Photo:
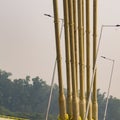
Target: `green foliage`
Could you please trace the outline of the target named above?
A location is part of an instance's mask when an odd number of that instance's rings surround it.
[[[120,100],[112,96],[111,95],[108,101],[108,106],[106,116],[106,120],[120,120]],[[98,89],[98,98],[99,112],[99,120],[102,120],[104,116],[106,102],[107,97],[106,99],[105,94],[106,93],[101,94],[100,91],[100,89]]]
[[[30,76],[26,76],[26,78],[24,79],[16,79],[12,81],[9,77],[13,74],[0,70],[0,114],[3,115],[7,115],[11,116],[27,118],[31,120],[45,120],[45,116],[47,108],[49,95],[50,93],[50,86],[47,85],[45,81],[44,81],[40,78],[38,76],[34,78],[30,78]],[[109,100],[108,109],[107,113],[106,120],[120,120],[120,100],[111,96],[110,96]],[[49,116],[49,120],[56,120],[59,113],[58,100],[59,87],[55,84],[54,86],[52,99],[50,109]],[[98,89],[97,94],[98,92],[98,96],[99,116],[99,120],[101,120],[103,119],[106,101],[106,97],[105,93],[100,94],[100,89]],[[65,95],[67,92],[65,88],[65,90]],[[32,83],[30,82],[32,79]]]
[[[13,74],[0,70],[0,106],[4,106],[4,107],[0,109],[3,112],[0,112],[2,115],[3,113],[6,115],[12,115],[20,117],[22,116],[28,118],[35,120],[37,120],[37,117],[42,120],[46,119],[45,118],[45,115],[47,108],[48,101],[50,89],[50,86],[47,85],[46,82],[39,78],[38,76],[34,78],[32,78],[32,82],[34,82],[30,84],[30,76],[26,76],[26,78],[24,79],[20,79],[10,80],[9,77]],[[50,111],[51,114],[56,115],[58,114],[58,106],[56,105],[57,103],[55,105],[51,106]],[[57,87],[54,87],[53,94],[52,103],[58,102],[57,101],[55,96],[58,96],[58,93],[55,91],[59,91]],[[53,118],[50,114],[50,118],[49,119]],[[56,109],[56,111],[53,110]]]

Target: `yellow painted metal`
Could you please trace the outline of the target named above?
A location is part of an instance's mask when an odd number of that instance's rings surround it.
[[[66,113],[66,118],[63,120],[75,120],[71,117],[69,117]],[[82,120],[80,116],[78,119],[78,120]],[[59,118],[58,116],[58,120],[61,120],[60,116]]]
[[[77,36],[77,11],[76,4],[76,0],[73,0],[73,12],[74,26],[74,34],[75,48],[75,60],[76,74],[76,84],[77,96],[78,94],[78,52],[77,54],[78,48],[78,43],[77,39],[78,41]]]
[[[95,66],[96,60],[97,55],[96,57],[97,51],[97,0],[93,0],[93,70],[95,68],[96,70]],[[98,109],[97,94],[97,85],[96,87],[97,82],[96,84],[97,80],[96,71],[95,72],[94,80],[93,87],[93,118],[94,120],[98,120]]]
[[[65,114],[65,119],[63,120],[69,120],[70,120],[68,114]],[[58,120],[62,120],[64,119],[60,119],[62,118],[59,116],[58,116]]]
[[[59,88],[59,108],[60,116],[61,120],[65,120],[66,110],[66,103],[64,94],[63,85],[62,72],[61,57],[60,42],[60,38],[59,27],[59,23],[58,8],[58,0],[53,0],[54,18],[55,27],[55,31],[56,45],[57,60],[58,74]]]
[[[78,120],[79,118],[79,101],[77,96],[76,83],[76,76],[75,61],[75,48],[74,33],[74,21],[73,16],[74,18],[73,13],[73,0],[69,0],[68,2],[69,8],[68,6],[69,10],[69,23],[70,37],[70,46],[71,50],[70,48],[71,54],[71,65],[72,79],[72,89],[73,95],[72,93],[73,97],[72,95],[73,109],[73,120]]]
[[[90,91],[90,0],[86,0],[86,63],[87,69],[86,73],[87,77],[86,75],[87,81],[87,104],[88,102]],[[90,100],[89,105],[88,120],[92,120],[92,104]]]
[[[70,118],[71,116],[72,118],[72,90],[71,86],[72,88],[71,81],[71,71],[70,67],[71,69],[70,64],[71,66],[70,61],[70,45],[69,30],[69,23],[68,8],[68,0],[63,0],[63,4],[64,18],[64,29],[65,33],[64,31],[65,35],[65,45],[66,59],[66,72],[67,76],[66,74],[67,78],[67,103],[66,101],[67,105],[67,112]]]
[[[85,115],[86,110],[86,106],[85,93],[85,66],[84,51],[84,23],[83,19],[84,21],[83,17],[84,11],[83,12],[84,7],[83,0],[78,0],[78,37],[79,41],[78,39],[79,43],[78,41],[79,45],[79,61],[80,65],[79,63],[80,75],[80,115],[82,119],[83,120]]]
[[[63,0],[64,21],[64,26],[65,44],[66,66],[67,86],[67,113],[69,114],[66,114],[66,103],[63,88],[61,59],[60,42],[59,30],[59,26],[58,5],[57,5],[58,0],[53,0],[54,11],[55,27],[56,44],[57,60],[58,69],[59,89],[59,100],[60,114],[58,119],[61,120],[66,120],[70,119],[75,120],[80,120],[80,119],[84,120],[84,119],[86,112],[86,103],[88,104],[88,101],[91,87],[90,84],[90,34],[90,0],[86,0],[85,2],[86,4],[84,5],[84,0]],[[95,75],[93,87],[93,105],[90,99],[89,105],[88,120],[98,120],[98,106],[97,99],[96,76],[96,72]],[[95,67],[96,55],[97,32],[97,0],[93,0],[93,68]],[[78,54],[78,45],[79,47],[79,63],[80,89],[80,101],[78,98],[78,62],[77,58]],[[85,57],[84,30],[84,14],[86,15],[86,55]],[[86,102],[85,96],[85,60],[86,62],[86,81],[87,87],[86,85],[87,91],[87,100]],[[86,7],[86,13],[84,13],[84,6]],[[77,29],[77,23],[78,25],[78,32]],[[93,113],[92,110],[92,106],[93,108]],[[78,116],[80,115],[81,117]]]
[[[82,21],[82,24],[83,34],[82,38],[83,36],[83,54],[84,54],[85,54],[85,51],[84,52],[85,48],[85,40],[84,35],[85,37],[84,24],[84,13],[85,15],[84,10],[84,0],[80,0],[81,7],[82,9],[81,8],[81,13],[82,17],[81,15],[82,19],[81,17]],[[82,57],[85,58],[85,56],[86,55],[82,55],[84,56]],[[85,60],[84,58],[84,63],[85,65]],[[78,18],[78,20],[79,20],[79,19]]]

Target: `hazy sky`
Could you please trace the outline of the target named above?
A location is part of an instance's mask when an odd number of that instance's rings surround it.
[[[52,0],[0,0],[0,57],[0,69],[5,70],[12,73],[12,78],[25,78],[26,75],[30,75],[32,77],[38,76],[50,84],[52,76],[52,74],[56,53],[55,49],[54,28],[53,19],[42,15],[46,13],[53,15],[53,11]],[[98,88],[99,88],[106,92],[108,88],[108,84],[110,79],[110,75],[112,64],[112,62],[100,58],[101,54],[112,59],[115,59],[115,66],[113,76],[111,89],[110,94],[119,98],[120,98],[119,90],[120,90],[119,86],[120,82],[120,51],[120,28],[104,28],[103,31],[98,59]],[[100,31],[101,25],[107,25],[120,24],[120,16],[119,11],[120,0],[99,0],[98,9],[98,28],[99,26],[98,32]],[[59,0],[60,10],[60,17],[62,17],[62,0]],[[63,62],[65,61],[63,54]],[[64,46],[62,43],[62,49]],[[55,81],[57,82],[57,78]],[[92,37],[92,31],[91,34]],[[98,35],[99,38],[99,32]],[[64,41],[61,42],[64,43]]]

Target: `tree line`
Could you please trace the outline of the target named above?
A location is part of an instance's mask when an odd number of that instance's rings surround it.
[[[45,120],[45,116],[47,108],[50,91],[50,86],[43,80],[39,77],[38,76],[34,78],[30,78],[30,76],[26,76],[26,78],[24,79],[17,79],[11,80],[10,77],[12,74],[8,72],[1,70],[0,71],[0,115],[7,115],[26,118],[33,120]],[[108,109],[107,113],[106,120],[120,120],[120,115],[119,117],[120,111],[120,100],[112,96],[110,96],[109,100]],[[58,100],[59,87],[55,84],[54,86],[51,104],[49,116],[49,120],[56,120],[59,113]],[[99,88],[97,92],[98,93],[98,97],[99,113],[99,120],[101,120],[103,119],[106,101],[106,97],[105,93],[101,93]],[[32,79],[32,83],[30,82]],[[66,93],[66,88],[65,91]]]

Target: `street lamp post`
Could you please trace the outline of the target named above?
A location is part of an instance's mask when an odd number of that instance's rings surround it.
[[[103,30],[105,27],[120,27],[120,24],[115,24],[117,25],[102,25],[101,27],[99,39],[96,52],[96,58],[94,62],[94,66],[92,76],[90,88],[89,99],[88,97],[88,102],[86,110],[86,113],[84,117],[84,120],[86,120],[86,118],[87,118],[90,105],[89,106],[90,102],[92,93],[92,91],[94,80],[95,75],[96,71],[97,64],[98,54],[100,47],[101,41]],[[106,57],[105,56],[105,58],[106,58]],[[95,86],[94,87],[95,89]],[[105,119],[104,118],[104,120],[105,120]]]
[[[108,108],[109,96],[111,84],[113,74],[114,68],[115,60],[102,56],[101,55],[102,58],[108,60],[112,62],[112,66],[110,78],[108,90],[107,95],[106,104],[105,109],[104,116],[103,120],[107,119],[106,118],[107,108]]]
[[[53,90],[54,85],[54,81],[55,73],[57,62],[57,57],[55,60],[53,73],[52,77],[51,86],[49,98],[48,103],[46,114],[46,116],[45,120],[48,120],[48,116],[51,102]],[[64,19],[60,18],[58,19],[62,21],[61,27],[60,34],[59,36],[61,41],[61,38],[64,24]],[[46,16],[54,19],[54,16],[53,16],[49,14],[43,14]]]
[[[120,24],[115,24],[117,25],[102,25],[101,28],[99,39],[99,42],[101,40],[103,29],[106,27],[120,27]]]
[[[61,22],[60,34],[60,40],[61,38],[64,25],[64,19],[63,18],[59,18],[60,21],[61,19],[62,24]],[[51,18],[55,19],[53,18],[55,17],[49,14],[44,14],[44,16]]]
[[[85,118],[85,120],[87,119],[86,118],[87,118],[90,105],[90,100],[92,92],[92,88],[94,88],[93,91],[96,91],[94,89],[96,88],[96,84],[93,83],[95,82],[96,68],[97,58],[100,46],[101,40],[103,29],[103,28],[108,27],[120,27],[120,25],[118,24],[116,25],[103,25],[102,24],[99,38],[98,45],[96,51],[96,55],[94,61],[94,65],[92,77],[90,88],[90,91],[88,99],[88,103],[86,113],[84,118]],[[109,94],[111,83],[114,66],[114,63],[115,61],[109,58],[107,58],[103,56],[100,56],[103,58],[109,60],[113,62],[112,69],[111,73],[109,86],[108,91],[107,99],[106,104],[104,116],[104,120],[105,120],[106,116],[107,109],[108,103]],[[64,19],[58,18],[61,20],[62,20],[61,30],[59,38],[60,37],[61,39],[61,35],[64,23]],[[54,18],[54,17],[48,14],[43,14],[48,17]]]

